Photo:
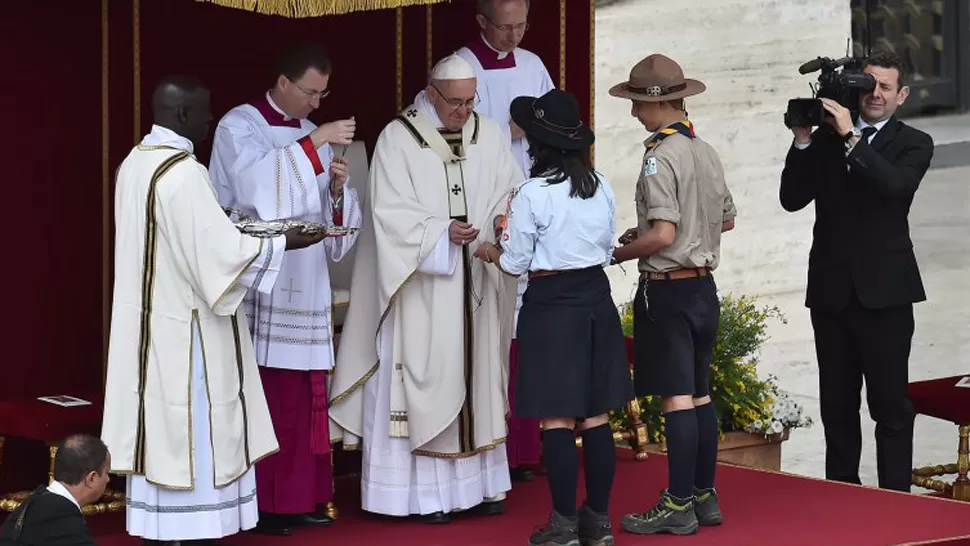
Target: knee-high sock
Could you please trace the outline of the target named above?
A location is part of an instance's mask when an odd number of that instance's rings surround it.
[[[555,428],[543,431],[544,453],[547,469],[548,481],[554,510],[564,516],[571,517],[576,515],[576,494],[578,482],[578,454],[575,441],[575,434],[572,429],[560,428]]]
[[[687,499],[693,495],[694,479],[698,447],[698,425],[695,410],[693,408],[686,410],[679,410],[671,412],[665,414],[665,429],[667,441],[667,453],[669,477],[669,485],[668,490],[670,494],[680,499]]]
[[[582,431],[584,462],[585,482],[587,498],[587,505],[595,512],[602,514],[608,513],[610,494],[614,478],[616,462],[615,446],[611,428],[608,423]]]
[[[698,431],[698,445],[694,479],[694,487],[700,490],[714,488],[719,436],[719,429],[714,405],[712,402],[704,405],[695,407]]]

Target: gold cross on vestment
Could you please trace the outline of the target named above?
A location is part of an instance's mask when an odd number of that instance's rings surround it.
[[[289,287],[285,288],[281,288],[281,290],[288,293],[288,302],[292,302],[292,293],[302,293],[302,291],[294,289],[293,280],[291,277],[289,280]]]

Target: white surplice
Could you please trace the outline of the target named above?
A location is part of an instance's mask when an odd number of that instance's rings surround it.
[[[539,56],[529,50],[517,48],[510,52],[500,52],[487,43],[483,36],[479,35],[474,41],[458,50],[457,54],[470,63],[475,70],[477,77],[477,90],[481,101],[476,107],[476,111],[496,121],[510,145],[514,156],[525,176],[529,176],[532,161],[528,154],[528,141],[524,138],[512,140],[510,124],[511,120],[510,107],[512,101],[519,96],[542,96],[555,87],[547,69]]]
[[[335,152],[328,143],[315,150],[307,137],[316,126],[308,120],[288,118],[266,93],[264,97],[232,109],[220,121],[215,132],[213,149],[210,162],[211,176],[222,206],[236,209],[251,217],[267,220],[293,218],[333,225],[335,212],[330,192],[330,164]],[[355,233],[327,238],[319,245],[288,252],[279,275],[279,281],[270,294],[249,293],[244,302],[259,365],[268,367],[307,371],[332,369],[334,360],[332,340],[332,295],[327,257],[339,262],[349,251],[359,235]],[[341,225],[360,229],[362,220],[357,191],[345,185]]]
[[[522,48],[517,48],[510,52],[501,52],[491,46],[480,34],[472,42],[458,50],[457,54],[469,62],[475,70],[478,82],[477,90],[481,101],[476,107],[477,111],[495,120],[500,126],[524,175],[529,177],[532,161],[528,152],[529,146],[526,138],[512,140],[510,124],[511,120],[510,109],[511,102],[518,96],[542,96],[554,88],[554,84],[541,58],[532,52]],[[518,314],[522,303],[522,297],[528,285],[528,275],[518,277],[516,306],[513,328],[513,338],[517,325]]]
[[[335,427],[341,429],[346,446],[363,442],[362,507],[366,511],[395,516],[461,511],[502,495],[511,488],[504,441],[506,434],[508,344],[515,289],[514,280],[472,258],[463,264],[461,247],[450,242],[448,228],[457,206],[480,231],[479,240],[468,245],[469,256],[481,242],[493,239],[491,220],[504,210],[510,190],[523,176],[493,120],[474,115],[463,130],[464,157],[449,164],[441,158],[440,120],[422,92],[400,117],[385,128],[378,139],[369,175],[375,241],[358,249],[351,300],[334,376],[330,415]],[[472,332],[465,332],[463,269],[471,278]],[[465,378],[465,334],[473,335],[471,377]],[[404,122],[424,124],[424,137],[437,144],[423,145]],[[468,401],[474,412],[473,425],[462,421]],[[362,265],[374,263],[369,275],[363,276]],[[369,290],[361,280],[370,280],[370,298],[358,294]],[[471,380],[471,391],[466,391],[466,379]]]
[[[127,529],[131,535],[157,540],[216,539],[255,527],[258,517],[253,464],[278,448],[261,386],[251,344],[240,307],[247,289],[270,291],[279,272],[285,248],[285,237],[262,240],[240,234],[220,208],[204,167],[191,156],[175,164],[170,158],[193,150],[192,142],[157,124],[119,168],[116,196],[116,275],[102,437],[112,454],[112,472],[127,474]],[[144,259],[146,234],[155,234],[151,261]],[[151,290],[150,314],[143,313],[146,278]],[[155,199],[155,218],[146,218],[145,199]],[[175,165],[163,173],[161,165]]]

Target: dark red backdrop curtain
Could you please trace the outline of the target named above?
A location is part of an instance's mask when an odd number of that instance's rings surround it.
[[[165,74],[176,72],[198,75],[211,87],[216,118],[235,105],[258,96],[273,83],[278,50],[296,41],[316,40],[330,49],[335,68],[330,95],[314,117],[315,122],[356,115],[359,135],[371,149],[380,129],[397,113],[397,11],[387,10],[313,19],[270,17],[189,0],[45,0],[8,0],[0,21],[0,66],[5,74],[0,96],[5,112],[0,141],[8,251],[3,285],[9,295],[4,332],[4,364],[0,369],[0,400],[73,392],[96,392],[102,389],[106,303],[110,303],[112,178],[116,168],[151,125],[150,96],[154,84]],[[592,0],[532,0],[531,28],[523,45],[543,57],[555,83],[560,84],[560,42],[566,43],[566,88],[576,94],[584,110],[591,113],[591,57],[590,24]],[[421,6],[401,9],[402,100],[406,106],[425,83],[428,64],[427,7]],[[476,33],[473,0],[457,0],[431,8],[431,62],[460,47]],[[45,478],[45,448],[7,438],[0,470],[0,491],[33,486]],[[565,35],[560,36],[560,8],[565,4]],[[197,150],[201,161],[208,162],[209,145]]]

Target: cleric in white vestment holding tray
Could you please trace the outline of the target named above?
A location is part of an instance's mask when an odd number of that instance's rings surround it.
[[[301,248],[322,240],[322,234],[306,235],[294,230],[264,240],[240,233],[219,206],[205,167],[193,156],[194,146],[206,138],[211,118],[208,90],[196,78],[168,77],[158,85],[152,100],[155,122],[150,132],[131,152],[118,169],[115,197],[115,272],[102,436],[111,453],[111,473],[127,475],[127,531],[152,543],[221,538],[254,527],[258,520],[254,464],[278,449],[241,304],[247,291],[269,292],[277,280],[285,250]]]

